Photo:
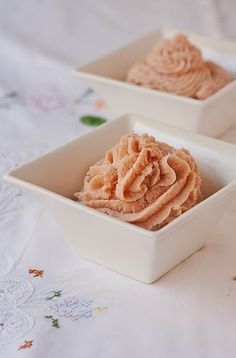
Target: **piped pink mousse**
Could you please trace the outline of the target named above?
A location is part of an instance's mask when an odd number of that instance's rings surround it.
[[[220,66],[210,61],[204,61],[200,49],[189,42],[186,36],[182,34],[178,34],[173,38],[163,41],[152,49],[147,55],[143,61],[132,65],[127,74],[126,81],[138,85],[178,95],[200,99],[206,99],[229,83],[231,79],[229,73]]]
[[[201,188],[201,180],[198,168],[193,158],[186,149],[176,149],[165,143],[159,142],[153,137],[147,134],[131,134],[122,137],[117,145],[112,148],[106,153],[105,158],[99,161],[90,167],[85,177],[82,191],[74,194],[77,200],[92,208],[94,208],[102,212],[125,221],[153,231],[157,230],[164,226],[198,203],[202,199]]]

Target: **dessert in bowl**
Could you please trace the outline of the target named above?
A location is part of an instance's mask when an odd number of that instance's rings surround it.
[[[107,267],[113,270],[145,283],[151,283],[157,279],[203,246],[219,219],[225,211],[230,209],[230,204],[235,197],[236,189],[236,146],[192,133],[149,119],[135,115],[125,115],[103,125],[91,132],[43,156],[12,171],[6,175],[5,179],[18,185],[23,189],[33,194],[52,215],[68,240],[80,256]],[[164,175],[165,170],[159,169],[166,181],[174,177],[180,180],[186,173],[189,180],[194,176],[198,177],[198,171],[195,167],[195,161],[199,169],[201,180],[201,187],[198,179],[191,187],[195,197],[193,206],[156,231],[152,231],[148,229],[107,214],[76,201],[74,196],[75,192],[84,192],[84,182],[91,182],[86,179],[86,172],[91,168],[107,154],[107,159],[110,163],[116,150],[111,154],[110,149],[115,147],[121,138],[131,138],[135,134],[141,137],[144,132],[153,137],[150,142],[169,143],[167,146],[150,144],[152,148],[150,155],[154,160],[150,162],[150,156],[146,167],[148,173],[151,169],[150,177],[135,183],[140,186],[140,190],[135,186],[127,191],[123,191],[124,186],[120,185],[118,195],[127,195],[126,199],[145,192],[145,185],[151,188],[153,183],[160,180],[155,162],[162,166],[161,161],[166,152],[171,158],[168,162],[171,167],[175,167],[174,173],[168,168],[169,175]],[[104,192],[103,184],[106,176],[101,176],[92,183]],[[181,166],[176,165],[175,159],[179,149],[180,159],[185,158],[188,166],[181,162]],[[136,145],[130,144],[136,154],[143,152]],[[175,204],[179,207],[186,203],[187,199]],[[181,148],[187,148],[190,154],[182,152]],[[205,200],[201,200],[200,189]],[[184,171],[176,169],[186,167]],[[187,197],[193,199],[188,193]],[[172,147],[171,153],[168,146]],[[128,167],[124,166],[125,172]],[[121,171],[122,166],[118,165]]]
[[[127,82],[146,87],[178,95],[199,99],[205,99],[212,95],[224,87],[230,82],[231,78],[230,74],[222,67],[211,61],[204,61],[201,51],[188,40],[187,36],[182,34],[178,34],[173,37],[157,44],[146,56],[143,62],[133,64],[128,71],[127,78]]]
[[[166,143],[160,142],[153,137],[147,134],[131,134],[122,136],[118,144],[106,152],[105,157],[90,167],[85,177],[83,190],[74,195],[81,202],[90,207],[122,220],[153,231],[158,230],[195,205],[202,200],[201,185],[201,180],[198,168],[193,158],[186,149],[176,149]]]
[[[190,57],[193,61],[187,61],[187,65],[178,73],[179,68],[176,64],[180,58],[172,50],[170,60],[167,67],[165,50],[162,57],[163,61],[156,62],[156,54],[159,50],[159,44],[171,40],[180,32],[168,29],[159,29],[141,37],[137,40],[90,63],[80,66],[76,72],[79,78],[86,80],[89,85],[105,99],[113,115],[119,116],[125,113],[135,113],[155,119],[159,118],[162,122],[194,132],[214,137],[218,137],[228,130],[235,122],[236,83],[235,79],[236,67],[236,44],[228,41],[218,40],[181,31],[187,37],[182,36],[177,45],[183,49],[182,54],[190,53]],[[186,46],[186,38],[190,44]],[[198,86],[203,82],[205,86]],[[137,81],[138,76],[142,78]],[[145,81],[143,73],[145,71]]]

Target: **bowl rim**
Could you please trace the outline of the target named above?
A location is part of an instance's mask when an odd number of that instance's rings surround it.
[[[134,114],[125,114],[98,127],[91,131],[64,144],[17,167],[7,172],[3,176],[4,180],[13,183],[30,190],[30,191],[40,193],[65,203],[66,204],[77,208],[77,210],[82,210],[86,212],[90,215],[94,215],[111,222],[115,225],[119,225],[124,226],[128,229],[138,231],[153,240],[158,241],[167,236],[171,232],[191,219],[202,207],[211,205],[211,203],[220,200],[227,193],[236,190],[236,178],[191,208],[157,231],[153,231],[142,228],[136,225],[108,215],[97,210],[86,206],[76,201],[54,192],[39,185],[31,183],[26,180],[17,177],[17,172],[34,163],[56,152],[61,151],[71,144],[85,139],[89,139],[91,135],[102,135],[104,128],[111,126],[114,123],[124,121],[133,123],[139,121],[143,123],[151,123],[160,128],[161,131],[172,135],[173,130],[176,137],[183,135],[183,138],[188,135],[188,140],[193,143],[199,144],[199,141],[203,142],[202,147],[218,149],[216,148],[225,146],[234,151],[236,156],[236,146],[232,144],[198,134],[189,132],[183,129],[168,125],[146,117]]]
[[[213,38],[194,33],[186,30],[181,30],[170,28],[164,27],[160,27],[148,32],[105,54],[79,66],[73,72],[78,76],[85,79],[90,79],[116,86],[136,90],[148,94],[156,95],[161,97],[165,97],[174,100],[182,102],[191,103],[195,105],[202,106],[208,105],[211,101],[217,101],[218,97],[219,97],[230,91],[236,87],[236,77],[233,77],[231,81],[225,86],[207,98],[205,99],[197,99],[189,97],[174,94],[146,87],[138,86],[134,84],[126,82],[122,80],[115,79],[97,74],[90,73],[86,68],[96,64],[97,62],[101,62],[105,60],[112,55],[118,56],[118,52],[122,50],[127,49],[132,45],[141,41],[156,34],[171,33],[183,33],[190,37],[198,38],[199,40],[212,41],[215,43],[228,46],[232,51],[235,51],[236,56],[236,46],[234,42],[228,40]]]

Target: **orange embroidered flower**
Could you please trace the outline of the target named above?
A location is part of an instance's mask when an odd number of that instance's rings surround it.
[[[24,344],[19,347],[18,350],[24,349],[31,348],[33,344],[33,340],[27,341],[28,340],[24,341]]]
[[[45,270],[30,269],[29,270],[29,274],[33,274],[33,277],[43,277],[44,271]]]
[[[102,99],[98,99],[97,101],[96,99],[95,105],[95,109],[100,110],[105,108],[106,106],[106,104],[104,100]]]

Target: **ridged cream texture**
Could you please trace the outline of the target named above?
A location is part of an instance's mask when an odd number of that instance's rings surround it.
[[[199,99],[204,99],[216,92],[230,82],[230,76],[222,67],[209,61],[204,61],[200,50],[189,42],[185,35],[180,34],[170,39],[165,41],[154,47],[152,51],[147,55],[143,62],[134,64],[129,70],[127,76],[127,82],[146,87],[156,89],[161,91],[194,98]]]
[[[75,197],[86,205],[109,215],[150,230],[157,230],[164,226],[200,201],[202,197],[200,188],[201,184],[201,180],[197,166],[194,160],[188,151],[184,149],[179,150],[172,147],[165,143],[158,142],[154,137],[146,134],[141,135],[133,134],[124,136],[120,139],[119,143],[108,151],[103,159],[91,166],[88,171],[84,180],[84,186],[81,192],[75,193]]]

